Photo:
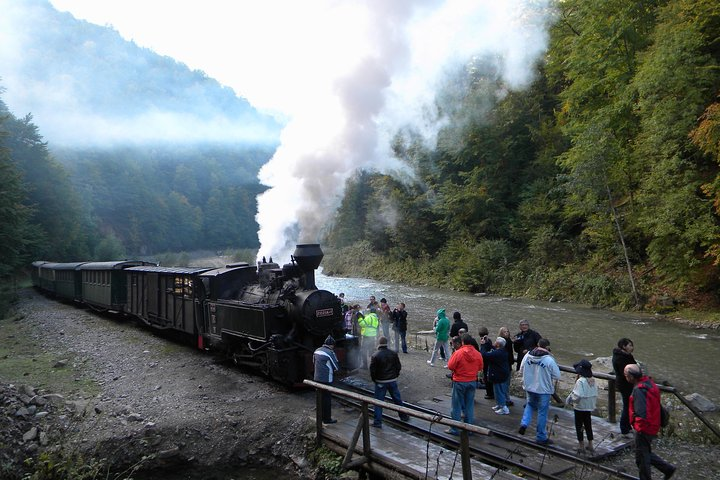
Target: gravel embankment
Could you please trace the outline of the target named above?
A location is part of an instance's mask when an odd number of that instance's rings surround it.
[[[53,301],[28,290],[23,291],[16,318],[0,323],[0,341],[18,344],[13,353],[0,357],[2,363],[24,355],[34,374],[0,375],[0,402],[4,414],[0,418],[0,478],[21,478],[9,475],[24,459],[44,451],[81,454],[85,462],[102,460],[116,472],[138,467],[132,478],[154,478],[160,468],[164,478],[232,478],[221,473],[248,466],[271,465],[286,478],[318,478],[307,457],[314,443],[314,392],[293,392],[252,373],[245,372],[183,344],[154,334],[130,321],[106,316]],[[429,355],[420,348],[413,348],[408,355],[400,354],[403,365],[400,384],[404,400],[412,402],[448,393],[450,385],[445,369],[426,365]],[[657,444],[657,453],[680,467],[676,478],[706,480],[715,477],[720,468],[720,446],[695,444],[662,438]],[[611,459],[611,463],[636,474],[632,451]],[[8,339],[5,322],[12,322],[13,334]],[[370,383],[366,370],[356,380]],[[57,381],[63,372],[70,382]],[[24,381],[31,377],[36,385]],[[9,371],[0,365],[0,373]]]

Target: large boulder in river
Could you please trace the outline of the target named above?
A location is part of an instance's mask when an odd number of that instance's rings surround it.
[[[710,400],[697,393],[693,393],[685,397],[694,407],[703,412],[714,412],[718,410],[718,406]]]

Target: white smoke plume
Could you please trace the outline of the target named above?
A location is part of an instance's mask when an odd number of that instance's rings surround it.
[[[276,259],[287,259],[296,243],[316,243],[339,202],[346,180],[361,167],[382,170],[397,166],[388,152],[389,138],[398,128],[410,124],[432,138],[442,120],[423,117],[423,109],[432,104],[434,92],[443,73],[469,61],[474,55],[495,54],[501,59],[504,80],[512,88],[522,88],[532,80],[533,66],[547,46],[547,26],[550,16],[549,0],[531,1],[509,0],[501,2],[480,0],[406,1],[365,0],[366,48],[363,52],[346,52],[357,60],[353,69],[337,71],[326,89],[313,92],[321,96],[306,104],[307,109],[295,111],[281,138],[282,144],[272,159],[260,171],[260,181],[271,188],[258,198],[258,220],[261,247],[258,257],[272,253]]]

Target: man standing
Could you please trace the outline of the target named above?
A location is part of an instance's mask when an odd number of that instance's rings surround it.
[[[437,315],[434,329],[436,337],[436,340],[431,357],[427,362],[430,366],[434,366],[434,361],[436,353],[440,354],[441,349],[444,349],[445,355],[450,356],[449,344],[448,343],[450,324],[449,320],[446,316],[445,309],[442,308],[437,311]]]
[[[465,423],[474,424],[474,399],[477,386],[477,375],[483,368],[483,359],[480,353],[471,343],[472,337],[467,333],[462,335],[462,346],[453,353],[447,366],[452,372],[453,381],[451,403],[451,416],[453,420],[460,421],[463,413]],[[445,432],[454,435],[459,435],[458,429],[450,428]]]
[[[460,312],[457,311],[453,313],[453,323],[450,329],[450,338],[460,335],[459,330],[464,329],[466,333],[468,330],[467,324],[462,320]]]
[[[378,400],[384,400],[388,390],[395,405],[403,406],[400,391],[398,387],[397,382],[401,369],[401,364],[398,355],[395,351],[388,349],[388,342],[386,337],[382,336],[378,340],[377,350],[372,356],[370,363],[370,375],[372,380],[375,384],[375,398]],[[382,407],[374,406],[374,421],[372,425],[378,428],[382,428]],[[410,417],[404,413],[399,413],[400,420],[409,421]]]
[[[519,370],[524,356],[529,352],[538,346],[538,342],[542,338],[539,332],[529,329],[529,322],[526,320],[521,320],[519,323],[520,332],[514,337],[513,346],[517,355],[517,366],[516,370]]]
[[[408,353],[406,340],[407,326],[407,312],[405,309],[405,304],[401,301],[395,309],[394,309],[392,314],[393,320],[393,327],[395,340],[394,342],[395,352],[399,351],[401,343],[402,353]]]
[[[656,437],[661,425],[660,402],[660,392],[657,386],[649,376],[643,376],[640,367],[636,364],[630,364],[624,367],[624,375],[628,382],[634,386],[630,397],[629,408],[629,416],[631,424],[635,432],[635,451],[636,463],[639,469],[639,480],[651,480],[651,465],[664,473],[664,479],[669,479],[674,475],[676,468],[651,451],[652,442]]]
[[[547,445],[553,442],[548,437],[546,430],[547,417],[551,398],[554,391],[554,381],[560,379],[560,370],[549,349],[550,341],[544,338],[538,341],[538,346],[525,355],[522,366],[523,385],[526,392],[526,404],[521,421],[519,432],[523,436],[535,412],[537,413],[536,442],[541,445]]]
[[[338,371],[339,367],[339,363],[334,351],[335,341],[331,335],[326,338],[323,345],[315,350],[313,357],[314,371],[314,381],[328,385],[332,385],[334,378],[334,372]],[[332,424],[337,422],[332,418],[331,413],[331,393],[323,390],[321,394],[322,416],[322,422],[325,424]]]
[[[377,334],[378,334],[379,320],[375,308],[371,307],[367,313],[358,319],[358,324],[361,329],[362,344],[361,345],[362,355],[361,364],[361,368],[368,368],[369,359],[375,350]]]

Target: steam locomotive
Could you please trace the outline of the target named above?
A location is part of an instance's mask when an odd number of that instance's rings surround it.
[[[86,262],[56,263],[37,261],[32,264],[32,284],[44,293],[65,301],[77,302],[99,311],[107,311],[135,317],[155,329],[167,330],[191,338],[199,349],[216,351],[234,360],[237,364],[251,367],[274,379],[289,385],[300,385],[304,379],[313,377],[312,354],[330,334],[336,340],[335,351],[344,370],[356,369],[356,340],[345,334],[340,302],[334,293],[316,288],[315,272],[324,255],[318,244],[298,244],[290,262],[282,266],[264,259],[255,266],[244,263],[231,264],[221,268],[181,267],[164,267],[141,261]]]

